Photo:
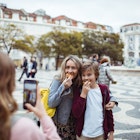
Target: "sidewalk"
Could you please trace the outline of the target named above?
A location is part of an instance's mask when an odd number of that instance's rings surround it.
[[[129,68],[122,66],[112,66],[110,67],[113,74],[117,74],[130,75],[130,74],[133,75],[140,76],[140,67],[133,68]]]
[[[118,73],[117,72],[112,74],[114,78],[117,82],[117,84],[111,84],[110,89],[113,95],[118,98],[119,103],[118,107],[114,107],[113,111],[115,123],[115,131],[114,136],[115,134],[115,140],[140,140],[140,76],[138,75],[131,75],[129,72],[126,77],[126,73],[122,74]],[[56,71],[52,71],[38,70],[36,77],[39,81],[39,86],[42,87],[49,87],[50,84],[54,75],[58,72]],[[24,114],[25,116],[25,112],[22,108],[22,103],[23,97],[22,99],[23,82],[23,78],[21,82],[18,82],[17,80],[17,87],[15,93],[14,91],[14,96],[17,101],[19,105],[19,109],[18,113],[23,116]],[[21,74],[21,70],[17,70],[16,80],[19,76]]]

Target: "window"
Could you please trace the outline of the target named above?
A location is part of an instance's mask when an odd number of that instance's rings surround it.
[[[58,19],[57,21],[56,19],[55,24],[60,25],[60,21]]]
[[[66,25],[70,26],[71,25],[70,22],[69,23],[67,20]]]
[[[66,26],[66,21],[64,20],[60,20],[60,25],[65,26]]]
[[[130,50],[134,50],[135,48],[135,36],[133,35],[129,35],[128,38],[128,49]]]
[[[30,20],[28,21],[34,21],[34,18],[32,17],[27,18]]]
[[[136,30],[139,30],[139,26],[136,26]]]
[[[4,14],[4,18],[9,18],[9,14]]]
[[[134,52],[129,52],[129,57],[134,57]]]
[[[21,16],[21,20],[24,20],[24,22],[27,18],[25,16]]]
[[[126,29],[125,27],[124,32],[127,32],[127,28]]]

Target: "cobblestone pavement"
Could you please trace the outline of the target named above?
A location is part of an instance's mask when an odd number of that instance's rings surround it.
[[[117,74],[116,73],[112,76],[117,80],[117,84],[111,84],[110,88],[112,92],[112,94],[118,98],[119,103],[118,107],[114,107],[113,111],[115,123],[115,131],[114,136],[115,134],[115,140],[140,140],[140,76],[125,75]],[[19,107],[18,114],[21,115],[32,117],[33,115],[25,113],[26,112],[22,107],[22,103],[23,97],[22,99],[23,93],[22,95],[23,85],[23,81],[25,77],[25,74],[21,82],[18,82],[17,78],[18,79],[21,73],[21,70],[17,70],[16,75],[16,81],[17,81],[16,85],[16,89],[14,93],[14,96],[17,101],[19,105]],[[57,71],[49,71],[39,70],[35,78],[39,80],[39,86],[43,88],[48,87],[51,82],[52,79],[56,72]]]

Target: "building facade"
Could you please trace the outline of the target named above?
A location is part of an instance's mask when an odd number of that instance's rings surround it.
[[[27,12],[23,9],[11,9],[6,6],[6,4],[2,4],[1,2],[0,7],[0,22],[5,24],[12,23],[24,29],[25,29],[26,33],[36,35],[40,35],[48,32],[52,30],[53,27],[65,27],[70,30],[79,31],[87,30],[87,29],[99,31],[108,32],[113,32],[113,28],[111,26],[107,25],[102,25],[92,22],[83,23],[83,22],[72,19],[64,15],[60,15],[60,16],[54,18],[46,14],[46,13],[44,10],[40,9],[32,13],[29,13]]]
[[[92,22],[88,22],[86,23],[72,19],[64,15],[61,15],[54,18],[46,14],[46,11],[45,11],[41,9],[34,11],[36,12],[31,13],[27,12],[23,9],[14,9],[8,8],[6,4],[1,3],[0,6],[0,25],[10,24],[14,24],[24,30],[27,34],[36,36],[37,37],[48,32],[52,31],[54,27],[62,27],[66,29],[68,31],[76,31],[80,32],[86,30],[91,30],[105,32],[113,32],[113,28],[111,26],[107,25],[103,25]],[[26,55],[24,52],[20,52],[16,50],[12,50],[10,54],[11,58],[15,60],[20,60]]]
[[[128,67],[133,67],[140,66],[140,23],[132,23],[134,24],[129,24],[125,25],[120,28],[120,36],[122,39],[124,43],[123,58],[124,56],[124,65]]]

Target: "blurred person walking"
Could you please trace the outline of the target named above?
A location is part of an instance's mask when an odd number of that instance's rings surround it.
[[[97,53],[93,53],[95,54],[92,54],[89,58],[91,61],[96,63],[96,61],[99,65],[99,55]]]
[[[112,82],[114,84],[118,83],[114,80],[114,79],[111,73],[110,68],[110,57],[108,56],[103,56],[101,60],[100,59],[99,73],[100,73],[98,79],[98,83],[107,85],[109,87],[110,86],[110,82]]]
[[[21,67],[23,70],[21,75],[19,79],[17,80],[20,81],[21,81],[22,78],[25,73],[27,78],[28,76],[28,61],[26,57],[24,55],[23,61],[23,65],[22,63]]]
[[[35,78],[35,76],[37,72],[37,62],[35,57],[31,57],[30,62],[28,68],[28,78],[31,77],[31,78]]]

